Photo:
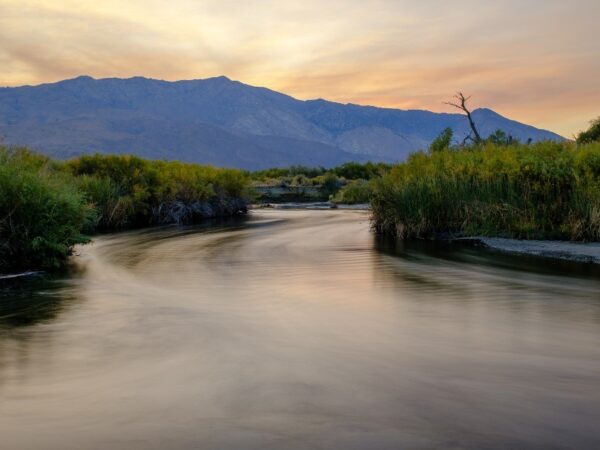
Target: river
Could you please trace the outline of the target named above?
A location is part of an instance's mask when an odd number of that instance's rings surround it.
[[[508,256],[474,248],[421,244],[392,244],[372,234],[366,211],[255,210],[245,220],[188,228],[171,227],[98,236],[93,243],[78,249],[70,273],[58,279],[37,281],[25,289],[6,290],[0,298],[0,449],[431,449],[525,449],[600,448],[600,273],[592,265]]]

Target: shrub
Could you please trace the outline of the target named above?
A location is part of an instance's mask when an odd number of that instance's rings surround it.
[[[87,242],[87,238],[80,233],[91,216],[91,210],[87,205],[83,196],[77,189],[73,179],[66,174],[57,170],[48,159],[24,150],[9,151],[5,149],[0,149],[0,269],[5,270],[17,270],[25,268],[38,268],[49,269],[58,268],[63,265],[75,244]]]
[[[212,215],[229,215],[245,209],[245,200],[248,196],[248,174],[239,170],[227,169],[219,169],[209,166],[176,162],[150,161],[133,156],[102,155],[98,154],[74,159],[66,163],[67,170],[77,177],[81,189],[96,211],[94,228],[105,230],[145,226],[158,222],[162,223],[192,221]],[[175,208],[177,213],[170,214]]]
[[[349,183],[345,186],[336,194],[331,198],[332,202],[340,204],[356,204],[369,203],[372,193],[371,184],[365,180],[356,180]]]
[[[342,177],[348,180],[370,180],[379,176],[388,171],[391,166],[389,164],[368,162],[363,164],[353,162],[349,162],[330,170],[339,177]]]
[[[92,175],[83,175],[76,178],[76,180],[79,190],[84,194],[87,201],[94,211],[92,218],[85,231],[90,233],[96,230],[118,229],[127,227],[132,222],[135,212],[133,201],[131,197],[127,195],[122,195],[121,191],[117,185],[111,178]]]
[[[98,224],[102,228],[119,228],[125,226],[140,226],[147,225],[152,212],[152,204],[156,191],[160,184],[158,174],[154,167],[147,161],[135,156],[97,155],[84,156],[68,161],[65,166],[75,177],[93,177],[97,181],[84,183],[82,187],[88,198],[102,214]],[[90,188],[89,192],[84,189]]]
[[[532,145],[496,145],[488,143],[478,150],[469,149],[413,154],[406,163],[394,167],[389,174],[375,182],[372,203],[374,224],[378,230],[403,237],[435,237],[441,235],[489,235],[522,238],[558,238],[592,240],[600,239],[599,217],[600,205],[600,143],[579,147],[567,142],[542,142]]]
[[[333,173],[328,173],[320,178],[320,186],[319,191],[324,198],[324,199],[328,199],[330,196],[335,194],[343,185],[343,181],[339,178]]]
[[[518,140],[511,136],[506,134],[503,130],[497,128],[486,140],[487,142],[498,146],[505,146],[518,143]]]
[[[62,164],[25,150],[0,150],[0,269],[38,268],[51,269],[63,265],[75,244],[86,242],[87,238],[80,233],[145,226],[155,223],[192,222],[201,218],[237,214],[245,211],[249,176],[242,171],[174,162],[149,161],[133,156],[92,155],[80,157]]]
[[[590,122],[590,127],[585,131],[580,132],[576,139],[578,144],[583,144],[595,142],[600,142],[600,116],[594,120]]]
[[[429,147],[429,151],[433,153],[433,152],[437,152],[449,149],[450,148],[453,135],[453,130],[448,127],[443,130],[431,143]]]

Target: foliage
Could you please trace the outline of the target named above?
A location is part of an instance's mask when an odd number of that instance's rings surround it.
[[[309,178],[313,178],[322,175],[326,172],[326,169],[322,167],[310,167],[295,165],[285,168],[274,168],[257,171],[251,173],[252,180],[265,180],[272,179],[291,178],[297,175],[301,175]]]
[[[58,268],[64,263],[74,245],[88,240],[80,233],[91,216],[91,210],[85,201],[84,196],[77,188],[72,177],[57,170],[52,162],[46,158],[23,149],[15,150],[0,149],[0,269],[42,268],[51,269]]]
[[[258,198],[263,201],[304,201],[327,200],[353,181],[362,180],[371,180],[379,177],[390,170],[391,164],[370,162],[364,163],[349,162],[330,169],[318,168],[309,168],[301,166],[294,166],[286,168],[271,169],[255,172],[250,175],[256,186],[261,192]],[[268,193],[276,189],[271,188],[287,188],[289,193],[273,197]],[[315,197],[315,189],[319,190]]]
[[[391,165],[383,163],[377,163],[369,162],[362,164],[354,162],[349,162],[329,170],[338,176],[347,180],[370,180],[378,177],[389,171]]]
[[[594,120],[590,122],[590,127],[585,131],[580,132],[576,139],[577,143],[582,144],[590,143],[595,142],[600,142],[600,116]]]
[[[100,211],[97,223],[101,228],[117,228],[127,225],[141,225],[146,217],[151,213],[151,205],[153,192],[158,184],[158,175],[155,169],[144,160],[138,157],[132,156],[100,155],[96,155],[79,157],[66,163],[66,169],[76,177],[85,177],[81,185],[88,198]],[[89,180],[90,176],[95,180]]]
[[[252,172],[250,175],[252,179],[258,181],[279,180],[283,180],[290,184],[292,179],[302,178],[305,182],[330,174],[334,174],[340,178],[344,178],[350,180],[364,179],[369,180],[380,176],[391,168],[391,164],[367,162],[362,164],[355,162],[348,162],[339,166],[328,169],[321,167],[316,167],[312,168],[303,166],[291,166],[287,168],[275,168]]]
[[[91,175],[85,175],[77,176],[75,180],[80,191],[84,194],[88,204],[92,207],[93,213],[92,219],[87,225],[85,232],[91,233],[99,229],[119,229],[124,228],[130,224],[135,212],[133,203],[130,197],[122,194],[118,186],[111,178]]]
[[[499,146],[505,146],[518,143],[517,140],[510,135],[507,135],[502,129],[498,129],[486,139],[486,142]]]
[[[151,161],[132,156],[98,155],[84,156],[66,162],[66,169],[76,177],[80,187],[97,212],[94,223],[96,228],[105,229],[114,229],[135,226],[148,226],[156,219],[156,211],[165,205],[177,202],[187,204],[202,202],[209,203],[218,210],[227,199],[243,199],[247,197],[248,175],[241,171],[230,169],[219,169],[209,166],[176,162]]]
[[[411,155],[406,163],[395,166],[386,176],[375,181],[372,202],[374,223],[377,230],[403,237],[427,238],[442,235],[484,235],[523,238],[558,238],[595,241],[600,239],[600,143],[579,146],[566,142],[542,142],[531,145],[497,145],[489,143],[475,149],[446,150],[427,154],[421,152]]]
[[[82,233],[146,226],[156,223],[191,222],[202,218],[235,214],[245,211],[248,193],[249,177],[243,171],[175,162],[149,161],[133,156],[94,155],[79,157],[62,164],[23,149],[19,150],[0,149],[0,269],[39,268],[55,268],[64,264],[74,245],[87,241]]]
[[[453,130],[449,127],[447,127],[432,141],[429,147],[429,151],[433,153],[433,152],[437,152],[449,149],[450,148],[453,136]]]
[[[342,180],[338,176],[333,173],[328,173],[322,177],[319,190],[325,199],[327,199],[334,194],[340,189],[343,184]]]
[[[353,180],[337,192],[331,199],[332,202],[340,204],[360,204],[369,203],[372,193],[371,183],[366,180]]]

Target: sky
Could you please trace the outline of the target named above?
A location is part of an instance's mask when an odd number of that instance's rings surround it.
[[[600,0],[367,0],[263,0],[245,1],[223,0],[0,0],[0,86],[48,83],[85,74],[96,78],[143,76],[168,80],[205,78],[222,75],[249,84],[268,87],[301,99],[322,98],[342,102],[408,109],[451,110],[445,103],[458,90],[472,95],[471,107],[488,107],[508,117],[572,137],[600,113],[600,40],[596,34],[600,16]]]

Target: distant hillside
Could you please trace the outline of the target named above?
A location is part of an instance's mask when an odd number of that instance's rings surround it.
[[[324,100],[301,101],[269,89],[250,86],[224,77],[197,80],[169,82],[138,77],[127,79],[95,79],[83,76],[57,83],[11,88],[0,88],[0,133],[8,144],[26,145],[56,157],[63,158],[90,152],[133,153],[148,158],[178,160],[252,169],[298,164],[332,166],[348,161],[401,161],[412,151],[424,148],[444,127],[452,127],[459,139],[467,133],[466,119],[458,114],[441,114],[418,110],[401,110],[335,103]],[[488,135],[499,128],[522,140],[563,139],[556,134],[507,119],[488,109],[478,109],[472,114],[483,135]]]

